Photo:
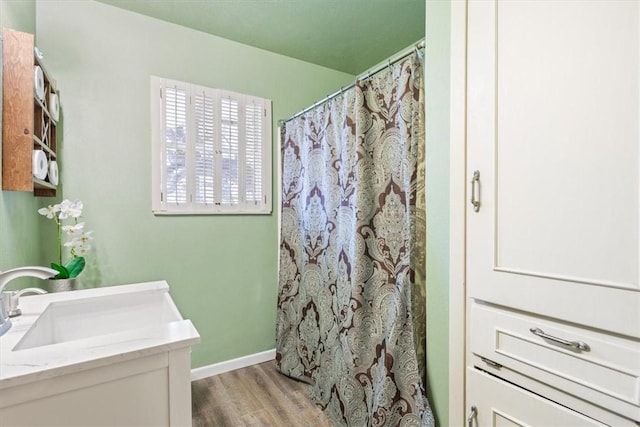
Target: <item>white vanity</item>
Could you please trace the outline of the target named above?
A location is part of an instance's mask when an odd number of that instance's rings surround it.
[[[165,281],[159,281],[26,297],[19,300],[23,315],[12,319],[13,327],[0,338],[0,427],[45,425],[53,426],[191,426],[190,347],[201,340],[192,323],[182,318],[169,294],[169,287]]]

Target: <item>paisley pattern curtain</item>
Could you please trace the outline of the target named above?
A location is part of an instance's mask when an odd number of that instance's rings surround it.
[[[359,426],[431,426],[434,422],[423,388],[425,327],[424,264],[425,223],[424,190],[424,115],[422,68],[416,56],[412,55],[364,81],[330,101],[286,123],[281,130],[283,169],[279,292],[278,299],[276,364],[281,373],[311,384],[312,397],[338,425]]]

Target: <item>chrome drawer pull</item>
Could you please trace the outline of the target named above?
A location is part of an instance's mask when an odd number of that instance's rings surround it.
[[[579,341],[570,341],[547,334],[539,328],[529,328],[530,332],[537,336],[569,348],[584,351],[590,351],[589,345],[583,342]]]

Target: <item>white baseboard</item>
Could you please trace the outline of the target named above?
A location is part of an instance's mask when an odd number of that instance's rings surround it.
[[[230,360],[193,369],[191,371],[191,380],[194,381],[223,373],[265,362],[275,359],[276,351],[277,350],[273,349],[253,354]]]

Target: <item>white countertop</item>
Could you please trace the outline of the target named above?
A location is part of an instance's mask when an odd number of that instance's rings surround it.
[[[190,320],[185,320],[161,323],[153,327],[137,327],[133,325],[125,331],[14,351],[15,347],[34,324],[50,303],[90,298],[97,298],[130,293],[168,293],[169,287],[165,281],[143,283],[21,297],[19,305],[23,315],[11,319],[13,324],[10,330],[0,337],[0,390],[6,388],[67,374],[82,371],[131,359],[193,345],[200,341],[200,337]]]

